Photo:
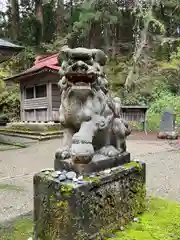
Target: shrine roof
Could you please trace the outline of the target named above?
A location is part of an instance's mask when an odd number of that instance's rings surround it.
[[[12,43],[3,39],[0,39],[0,48],[5,48],[18,49],[22,49],[23,47]]]
[[[37,74],[43,72],[53,72],[58,73],[59,69],[60,71],[60,66],[58,66],[58,54],[52,54],[54,55],[46,56],[37,56],[33,66],[32,67],[28,69],[23,72],[8,78],[5,80],[20,80],[20,78],[24,78],[29,76],[30,75]]]

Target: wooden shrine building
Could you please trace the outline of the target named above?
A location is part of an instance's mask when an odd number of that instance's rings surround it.
[[[59,120],[60,94],[60,90],[57,84],[60,78],[59,73],[60,67],[57,59],[58,54],[53,55],[44,57],[37,57],[34,66],[24,72],[9,78],[4,81],[9,81],[18,82],[20,86],[21,94],[21,121],[34,122],[47,122],[51,121],[58,122]],[[146,113],[149,107],[145,106],[122,106],[122,118],[129,122],[135,122],[142,123],[143,128],[146,133]]]
[[[11,81],[18,82],[20,86],[21,94],[21,121],[35,122],[39,122],[58,121],[59,117],[59,113],[58,113],[60,105],[60,90],[57,84],[59,80],[59,75],[58,73],[60,69],[58,65],[57,54],[52,55],[44,57],[37,57],[34,66],[24,72],[9,78],[4,81]]]

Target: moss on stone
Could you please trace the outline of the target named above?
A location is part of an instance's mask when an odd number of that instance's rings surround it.
[[[84,180],[88,182],[92,182],[97,184],[100,183],[100,177],[92,177],[84,176]]]
[[[61,194],[67,197],[71,195],[73,190],[73,185],[71,184],[64,184],[60,186],[60,190]]]
[[[22,131],[26,132],[31,131],[31,129],[23,126],[24,127],[20,127],[16,126],[17,127],[13,126],[12,127],[8,127],[7,129],[7,127],[3,128],[0,129],[1,132],[7,132],[5,131],[9,132],[12,131],[13,132],[20,131],[24,132]]]
[[[112,234],[119,229],[129,222],[129,219],[132,219],[137,215],[144,212],[146,208],[146,202],[145,198],[146,194],[146,188],[145,184],[141,185],[143,184],[139,182],[140,183],[136,183],[135,189],[134,189],[132,198],[130,198],[128,203],[127,203],[131,209],[132,210],[126,213],[128,214],[124,214],[115,222],[114,222],[110,220],[109,223],[110,223],[108,226],[101,228],[101,230],[99,234],[98,235],[97,240],[101,240],[102,238],[103,237],[109,235],[107,234]],[[130,191],[132,190],[130,187]],[[130,214],[132,215],[129,215]]]
[[[112,173],[112,175],[106,179],[104,176],[98,176],[92,177],[84,176],[84,178],[87,181],[77,188],[72,184],[64,184],[51,178],[43,173],[38,174],[34,179],[35,185],[38,191],[36,194],[42,197],[36,202],[39,209],[37,215],[35,222],[37,236],[44,240],[49,239],[57,239],[57,237],[64,239],[69,239],[88,240],[93,233],[100,232],[98,237],[104,237],[107,233],[115,231],[128,222],[138,213],[142,211],[145,199],[144,188],[144,175],[143,164],[139,171],[132,167],[131,171],[119,168],[117,173]],[[118,209],[120,205],[122,209]]]
[[[146,207],[146,200],[145,202],[146,194],[146,185],[141,183],[136,183],[133,187],[132,185],[131,191],[135,193],[135,198],[133,199],[133,203],[131,204],[132,208],[132,215],[135,216],[138,214],[143,213],[145,211]]]
[[[102,229],[101,233],[109,233],[111,232],[115,234],[114,238],[105,239],[112,240],[180,240],[180,204],[168,201],[164,199],[151,198],[147,203],[146,212],[141,215],[137,215],[138,222],[132,223],[126,226],[124,231],[120,231],[115,233],[113,230],[113,225]],[[26,240],[32,236],[32,232],[33,226],[32,219],[23,219],[16,222],[12,228],[8,229],[0,228],[0,240]],[[87,239],[87,236],[83,232],[79,231],[77,240],[81,239],[82,240]],[[119,221],[118,227],[125,225],[125,219],[123,222]],[[62,203],[61,207],[66,207],[66,203]],[[56,240],[52,238],[51,238],[51,240]]]
[[[46,131],[51,132],[58,132],[64,129],[61,127],[47,127]]]
[[[42,240],[46,239],[56,239],[57,235],[61,236],[66,233],[68,228],[69,228],[70,223],[73,216],[72,216],[69,204],[67,200],[61,201],[63,200],[59,200],[59,201],[52,195],[50,198],[50,203],[48,211],[48,216],[50,217],[51,221],[50,223],[46,223],[46,226],[48,226],[47,230],[46,230],[42,232],[43,236],[41,236]]]
[[[58,207],[67,208],[68,206],[68,202],[66,201],[60,201],[56,203],[57,208]]]
[[[45,135],[52,134],[57,133],[57,134],[62,132],[62,129],[55,128],[51,127],[47,128],[49,127],[42,129],[38,129],[38,128],[36,129],[38,130],[29,128],[23,127],[11,127],[7,128],[1,128],[0,131],[1,132],[3,133],[4,132],[24,134],[34,135],[47,134]]]
[[[128,163],[123,165],[124,168],[128,169],[134,167],[140,169],[142,169],[142,167],[141,163],[133,161],[132,161]]]
[[[34,131],[30,129],[0,129],[0,132],[5,132],[21,134],[38,135],[42,135],[40,134],[45,135],[45,134],[47,135],[57,133],[57,134],[62,132],[60,131],[62,130],[50,130],[46,129],[44,130]]]

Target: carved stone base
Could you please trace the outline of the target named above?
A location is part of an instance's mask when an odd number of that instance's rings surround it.
[[[129,163],[130,161],[130,153],[126,152],[125,152],[120,155],[116,157],[109,157],[97,154],[95,154],[92,160],[89,164],[74,164],[71,159],[64,160],[60,160],[57,158],[55,159],[54,166],[55,170],[60,170],[64,169],[68,171],[74,171],[78,173],[88,173],[97,172],[110,168],[116,167],[126,163]]]
[[[115,168],[108,173],[105,171],[100,172],[97,176],[93,178],[85,176],[81,182],[75,182],[68,180],[61,182],[55,177],[57,172],[46,171],[39,173],[34,176],[34,236],[33,240],[42,240],[46,239],[57,240],[89,240],[98,238],[99,239],[104,239],[109,234],[120,229],[137,215],[144,210],[145,197],[146,193],[145,188],[145,164],[134,162],[129,163]]]

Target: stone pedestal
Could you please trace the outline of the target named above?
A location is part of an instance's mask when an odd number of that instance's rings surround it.
[[[113,157],[108,157],[103,155],[97,154],[94,155],[91,162],[87,164],[74,164],[71,158],[64,160],[60,160],[60,159],[56,157],[54,162],[54,166],[55,170],[59,170],[64,169],[68,171],[72,171],[79,172],[84,174],[88,174],[94,172],[98,172],[104,170],[108,168],[116,167],[130,162],[130,153],[126,152],[123,153],[122,152],[119,156]]]
[[[61,181],[57,175],[61,173],[48,170],[39,173],[34,176],[34,240],[89,240],[103,237],[102,240],[108,234],[119,229],[124,225],[133,219],[136,215],[144,210],[145,196],[145,164],[136,162],[130,162],[130,163],[100,172],[96,174],[81,176],[78,181],[70,180]]]

